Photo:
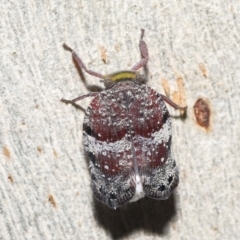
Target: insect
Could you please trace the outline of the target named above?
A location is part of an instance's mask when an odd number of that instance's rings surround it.
[[[147,46],[143,38],[144,34],[144,30],[142,29],[139,46],[142,57],[140,61],[129,71],[121,71],[106,75],[104,75],[88,69],[83,62],[71,48],[64,44],[65,49],[70,50],[74,59],[80,68],[84,69],[88,74],[100,78],[105,85],[106,89],[100,92],[92,92],[71,100],[61,99],[66,103],[74,103],[87,97],[94,97],[86,111],[83,123],[83,139],[86,151],[90,159],[91,184],[95,198],[109,207],[115,209],[125,204],[130,201],[135,201],[145,196],[155,199],[167,199],[179,182],[178,169],[171,153],[171,121],[170,116],[165,104],[166,102],[176,109],[184,110],[188,107],[180,107],[165,96],[158,93],[143,83],[144,77],[136,71],[145,66],[149,59]]]

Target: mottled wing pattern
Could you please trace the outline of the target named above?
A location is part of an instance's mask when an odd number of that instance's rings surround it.
[[[93,191],[96,198],[107,205],[111,208],[116,208],[128,202],[133,196],[135,192],[134,184],[132,181],[133,169],[131,145],[128,133],[126,113],[123,108],[109,99],[105,90],[96,97],[92,101],[86,112],[83,125],[84,135],[84,142],[85,148],[90,159],[90,165]]]
[[[130,116],[134,119],[133,124],[134,122],[133,129],[134,135],[133,139],[139,171],[143,184],[143,189],[146,196],[156,199],[164,199],[168,198],[172,191],[178,184],[178,172],[177,167],[171,153],[171,121],[169,113],[164,102],[159,94],[145,85],[142,85],[142,92],[141,97],[138,98],[131,107],[129,111]]]

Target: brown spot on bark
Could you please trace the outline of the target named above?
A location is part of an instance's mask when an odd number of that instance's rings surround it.
[[[169,98],[170,94],[170,87],[167,79],[163,78],[162,80],[161,78],[161,82],[165,92],[166,96],[168,96]]]
[[[53,152],[53,153],[56,158],[58,157],[58,155],[55,149]]]
[[[11,183],[15,183],[14,182],[13,178],[11,174],[8,175],[8,179]]]
[[[115,44],[115,48],[117,52],[119,52],[120,48],[119,44],[117,44],[116,46]]]
[[[179,76],[176,81],[177,81],[179,96],[179,105],[182,106],[186,106],[186,96],[184,84],[184,80],[183,77]]]
[[[207,70],[204,64],[203,63],[199,63],[199,68],[205,78],[207,78]]]
[[[11,155],[9,150],[5,145],[3,148],[3,155],[8,159],[12,158],[11,157]]]
[[[194,113],[196,120],[197,124],[201,126],[202,127],[207,128],[205,129],[209,128],[210,124],[210,115],[211,113],[209,105],[207,101],[201,98],[199,98],[196,102],[194,106]]]
[[[212,227],[212,230],[216,232],[218,232],[218,228],[216,227]]]
[[[57,206],[56,202],[52,194],[49,194],[48,199],[48,201],[52,204],[55,209]]]
[[[106,48],[102,46],[99,47],[100,49],[102,62],[103,61],[106,65],[107,61]]]
[[[188,105],[186,103],[186,94],[184,85],[184,81],[183,77],[182,77],[178,74],[176,81],[177,82],[178,90],[179,91],[174,91],[172,95],[172,98],[174,102],[180,106],[184,106]],[[180,111],[181,115],[184,116],[185,116],[186,112],[187,111],[181,110]]]
[[[37,151],[40,153],[42,153],[42,148],[39,146],[37,146]]]

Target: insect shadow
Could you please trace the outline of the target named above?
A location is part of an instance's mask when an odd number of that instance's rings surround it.
[[[130,203],[116,210],[110,209],[108,207],[94,199],[95,217],[101,227],[102,226],[111,235],[112,239],[120,239],[129,235],[134,232],[138,230],[142,230],[150,234],[155,234],[163,236],[167,234],[167,227],[176,214],[175,197],[173,193],[168,200],[160,201],[155,200],[148,198],[144,198],[136,202]]]

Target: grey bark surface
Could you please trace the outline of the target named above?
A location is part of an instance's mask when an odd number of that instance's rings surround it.
[[[0,80],[0,239],[145,239],[240,239],[239,223],[240,219],[240,127],[239,123],[240,117],[240,5],[239,1],[144,1],[96,1],[88,0],[76,1],[70,0],[66,2],[57,0],[41,1],[9,1],[3,0],[0,4]],[[145,40],[148,45],[150,58],[147,69],[148,85],[158,92],[164,94],[170,89],[169,95],[176,103],[189,105],[186,118],[179,117],[181,112],[169,108],[173,123],[173,153],[180,170],[180,184],[171,197],[165,201],[157,201],[145,198],[115,211],[94,200],[91,189],[88,162],[82,143],[82,126],[84,113],[92,98],[81,100],[76,107],[59,102],[61,98],[71,99],[94,90],[104,89],[98,79],[81,72],[76,68],[69,52],[62,48],[64,42],[77,51],[89,68],[104,74],[123,69],[130,69],[140,58],[138,46],[141,28],[145,29]],[[207,130],[197,125],[193,111],[193,107],[198,98],[207,99],[211,110],[211,125]]]

